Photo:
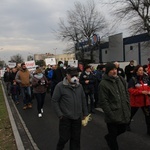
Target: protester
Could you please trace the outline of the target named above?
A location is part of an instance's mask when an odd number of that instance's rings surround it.
[[[38,70],[37,68],[32,79],[33,92],[35,97],[37,101],[37,107],[38,113],[38,117],[42,117],[44,103],[45,99],[46,93],[48,82],[47,78],[43,75],[42,71],[39,67]]]
[[[132,78],[134,69],[135,68],[134,63],[134,61],[132,59],[129,64],[129,66],[128,64],[125,68],[125,72],[127,80],[128,83],[131,78]]]
[[[51,96],[52,97],[55,86],[55,83],[53,78],[54,70],[56,70],[56,65],[52,65],[51,68],[51,69],[48,74],[48,78],[50,82],[50,86]]]
[[[12,72],[10,74],[10,80],[12,86],[13,82],[15,79],[17,72],[17,68],[15,66],[13,69],[12,67]]]
[[[120,69],[120,64],[118,62],[114,62],[114,64],[116,65],[117,71],[117,75],[119,76],[123,76],[121,77],[125,78],[125,73],[123,69],[121,67]]]
[[[93,108],[95,108],[95,104],[94,104],[95,102],[94,95],[96,80],[95,76],[91,73],[91,66],[87,65],[85,68],[85,70],[81,73],[80,78],[79,80],[82,85],[86,96],[86,100],[88,108],[89,113],[95,113],[95,109]],[[89,101],[90,99],[90,103],[89,105]]]
[[[46,78],[48,78],[48,74],[51,69],[51,65],[49,64],[48,64],[45,70],[45,74]]]
[[[150,81],[150,74],[148,72],[148,65],[143,65],[143,67],[144,75],[148,76],[148,77]]]
[[[22,63],[21,66],[20,70],[17,72],[15,79],[19,84],[21,89],[21,91],[23,98],[23,105],[24,103],[23,109],[26,110],[28,108],[32,108],[32,104],[31,93],[31,86],[30,88],[31,84],[31,81],[32,77],[30,73],[26,67],[25,63]]]
[[[62,61],[59,61],[57,67],[58,68],[53,71],[53,78],[52,76],[53,84],[53,88],[55,88],[55,87],[58,83],[62,81],[66,74],[66,70],[62,67],[64,67],[64,65]]]
[[[99,83],[100,83],[105,72],[105,65],[101,65],[103,64],[99,65],[98,64],[97,69],[95,74],[96,80],[95,88],[94,92],[95,104],[95,108],[99,107],[98,106],[98,89]]]
[[[11,85],[10,92],[11,90],[11,95],[13,100],[16,104],[17,106],[19,103],[19,99],[20,89],[18,85],[14,79],[13,82]]]
[[[10,83],[11,85],[10,80],[10,73],[11,75],[10,68],[8,67],[4,70],[6,70],[4,74],[4,82],[5,82],[8,95],[10,95]]]
[[[135,73],[135,77],[132,77],[128,85],[130,96],[131,113],[131,117],[130,120],[132,119],[138,110],[140,108],[141,108],[145,116],[146,123],[147,127],[147,134],[149,134],[150,136],[150,84],[148,76],[144,74],[143,67],[141,65],[137,65],[135,68],[134,73]],[[131,130],[130,125],[128,126],[128,130]],[[131,124],[131,121],[130,122]]]
[[[63,150],[66,143],[70,140],[70,150],[80,150],[80,144],[81,124],[81,120],[83,115],[83,118],[88,115],[86,101],[85,95],[81,84],[79,84],[78,76],[78,72],[76,68],[73,68],[71,67],[67,69],[67,73],[66,77],[64,77],[63,81],[57,84],[54,91],[52,98],[52,102],[57,115],[59,118],[59,140],[57,146],[57,150]]]
[[[130,119],[130,111],[129,96],[126,82],[124,79],[124,78],[118,76],[117,73],[117,69],[114,63],[107,63],[105,67],[106,67],[105,75],[103,76],[102,80],[99,85],[99,101],[100,105],[104,112],[105,116],[105,121],[107,124],[108,134],[104,136],[106,140],[108,145],[111,150],[117,150],[119,149],[118,146],[117,138],[118,136],[126,131],[127,124],[129,123]]]

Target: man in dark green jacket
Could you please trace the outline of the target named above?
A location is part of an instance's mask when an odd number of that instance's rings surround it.
[[[107,143],[111,150],[118,150],[117,136],[126,131],[127,124],[129,123],[130,117],[130,112],[129,95],[128,93],[126,81],[121,77],[117,76],[117,70],[115,64],[111,63],[107,63],[106,66],[106,70],[102,80],[100,84],[99,85],[99,101],[100,105],[104,112],[105,116],[105,122],[107,123],[108,133],[105,137]]]

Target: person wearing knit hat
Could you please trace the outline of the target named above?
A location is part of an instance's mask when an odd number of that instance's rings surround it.
[[[105,121],[107,125],[108,130],[108,134],[105,135],[105,139],[107,143],[111,150],[116,150],[120,149],[118,148],[117,137],[121,134],[125,132],[128,124],[129,124],[130,120],[131,112],[129,100],[129,95],[127,87],[127,84],[125,80],[122,76],[118,76],[117,74],[117,70],[115,64],[111,63],[107,63],[106,66],[106,72],[103,77],[99,85],[99,102],[100,106],[103,110],[105,115]]]
[[[105,67],[106,69],[105,74],[108,74],[111,70],[116,69],[117,69],[115,64],[110,62],[108,63],[107,63]]]
[[[57,84],[54,90],[54,92],[52,96],[52,104],[57,115],[59,119],[59,139],[57,145],[57,150],[63,150],[67,142],[69,141],[70,143],[69,149],[72,150],[80,150],[81,128],[82,130],[81,125],[82,115],[84,120],[88,115],[88,112],[86,103],[86,99],[84,91],[82,86],[79,82],[78,77],[78,72],[77,68],[69,67],[66,71],[66,75],[63,80]]]

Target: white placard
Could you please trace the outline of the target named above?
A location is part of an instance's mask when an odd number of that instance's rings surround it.
[[[68,66],[73,67],[78,67],[78,60],[69,60],[68,62]]]
[[[0,71],[0,77],[3,77],[4,76],[5,70],[3,69],[1,70]]]
[[[8,62],[8,67],[10,68],[14,68],[16,65],[16,63],[12,62]]]
[[[30,68],[34,68],[35,66],[35,61],[26,61],[25,64],[28,69]]]
[[[54,58],[46,58],[45,61],[46,65],[50,65],[48,64],[52,65],[56,65],[56,59]]]

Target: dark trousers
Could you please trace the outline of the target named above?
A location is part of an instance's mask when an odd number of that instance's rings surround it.
[[[15,101],[13,102],[18,102],[19,100],[19,94],[12,94],[12,99]]]
[[[94,104],[95,99],[94,98],[94,94],[90,93],[85,93],[86,95],[86,99],[88,110],[89,113],[93,112],[95,107]],[[90,99],[90,104],[88,104],[88,102]]]
[[[143,107],[141,107],[142,110],[145,116],[145,119],[147,127],[147,133],[150,134],[150,106],[145,107],[147,106]],[[139,107],[131,107],[131,119],[129,120],[131,120],[136,113],[138,111]],[[130,122],[131,122],[132,121],[130,121]]]
[[[46,92],[44,93],[36,93],[34,94],[37,101],[37,107],[38,113],[41,113],[41,109],[42,109],[44,104]]]
[[[117,141],[117,136],[118,136],[126,131],[127,124],[119,124],[107,123],[108,133],[109,134],[105,135],[105,138],[110,149],[111,150],[118,150],[119,149]]]
[[[81,127],[81,118],[77,119],[78,120],[69,119],[65,117],[64,116],[61,120],[60,118],[59,125],[59,140],[57,146],[57,150],[63,150],[66,143],[70,140],[70,149],[68,150],[80,150],[80,143]]]

